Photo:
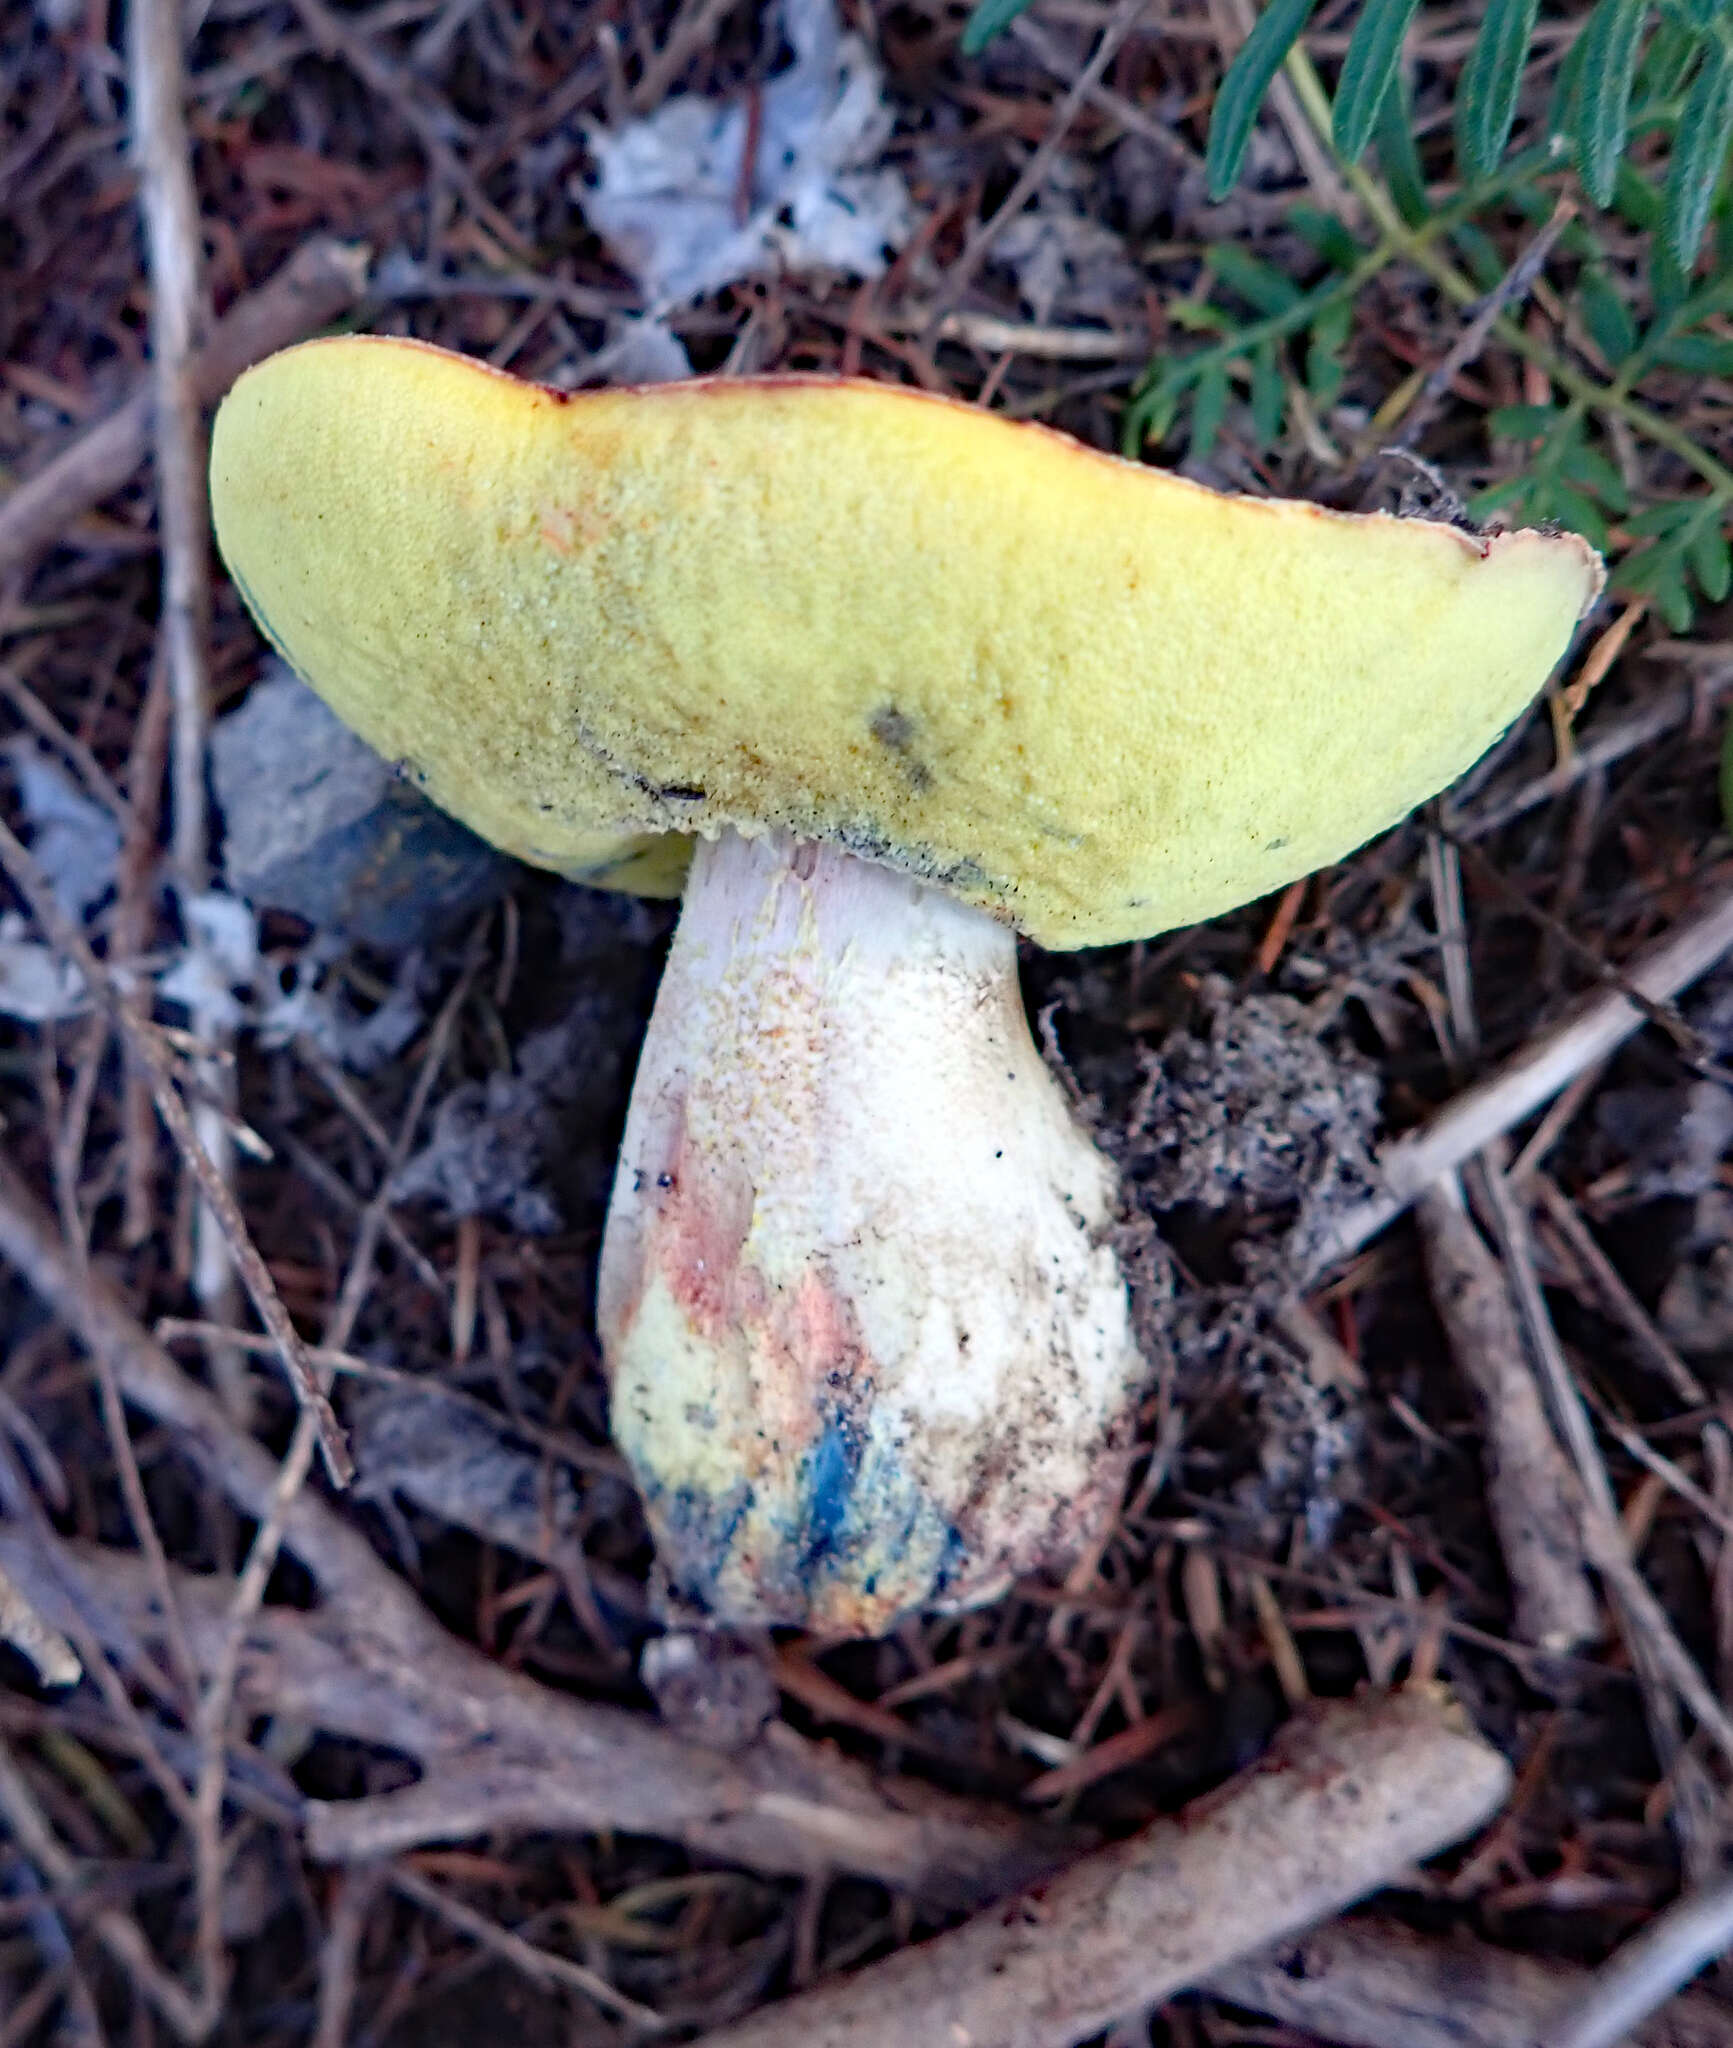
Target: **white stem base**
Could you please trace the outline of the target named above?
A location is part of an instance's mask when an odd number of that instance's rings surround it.
[[[1112,1169],[1075,1124],[1030,1038],[1018,990],[1014,935],[985,916],[890,870],[808,842],[728,836],[698,847],[677,934],[640,1061],[602,1252],[598,1315],[617,1440],[633,1466],[673,1588],[727,1623],[795,1623],[821,1632],[876,1634],[906,1611],[989,1599],[1023,1571],[1067,1563],[1116,1508],[1135,1399],[1147,1372],[1131,1335],[1125,1285],[1106,1235],[1112,1212]]]

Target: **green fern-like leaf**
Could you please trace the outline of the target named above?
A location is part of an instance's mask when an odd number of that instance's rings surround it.
[[[1379,163],[1392,198],[1403,219],[1411,226],[1420,226],[1431,213],[1424,172],[1414,134],[1409,85],[1399,65],[1393,84],[1381,102],[1374,131]]]
[[[1665,10],[1694,30],[1705,33],[1713,31],[1719,22],[1725,22],[1731,11],[1726,0],[1664,0]]]
[[[1579,286],[1578,297],[1589,334],[1611,368],[1616,369],[1636,348],[1638,340],[1636,324],[1624,299],[1615,288],[1604,268],[1594,267],[1585,272]]]
[[[1369,143],[1385,99],[1397,77],[1404,40],[1419,0],[1367,0],[1353,31],[1343,63],[1332,112],[1333,136],[1337,148],[1348,161],[1357,161]]]
[[[1648,0],[1600,0],[1583,33],[1577,96],[1577,161],[1584,185],[1597,206],[1605,207],[1611,200],[1629,132],[1631,98],[1642,47],[1642,34],[1649,12]]]
[[[1700,65],[1679,115],[1664,201],[1665,239],[1682,268],[1688,270],[1695,258],[1733,139],[1733,44],[1724,36],[1712,36],[1704,44]]]
[[[1281,314],[1295,305],[1302,295],[1299,286],[1273,265],[1232,243],[1211,244],[1206,254],[1209,266],[1222,283],[1262,314]]]
[[[1460,78],[1455,108],[1457,142],[1460,159],[1471,177],[1488,178],[1498,165],[1512,128],[1527,55],[1534,29],[1539,0],[1489,0],[1478,36]]]
[[[1209,365],[1198,378],[1192,405],[1190,441],[1190,454],[1197,459],[1206,458],[1213,448],[1225,414],[1229,395],[1229,382],[1225,363],[1217,362]]]
[[[1686,548],[1692,572],[1705,596],[1712,604],[1724,601],[1733,587],[1733,557],[1725,527],[1720,516],[1711,516],[1700,525]]]
[[[1253,377],[1251,399],[1252,422],[1259,449],[1265,449],[1274,445],[1280,436],[1287,409],[1287,391],[1276,344],[1266,341],[1255,350],[1252,360]]]
[[[1217,201],[1226,196],[1237,179],[1257,116],[1272,80],[1308,22],[1316,0],[1272,0],[1248,36],[1222,82],[1213,108],[1206,153],[1208,194]]]

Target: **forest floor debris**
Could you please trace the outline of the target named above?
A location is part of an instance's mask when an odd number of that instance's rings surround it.
[[[1714,758],[1733,666],[1724,583],[1731,237],[1718,223],[1691,279],[1668,274],[1638,198],[1657,199],[1666,119],[1640,125],[1614,206],[1593,208],[1540,139],[1557,67],[1588,9],[1549,14],[1518,95],[1515,170],[1465,195],[1452,169],[1450,99],[1471,41],[1459,12],[1418,13],[1407,47],[1415,162],[1338,165],[1316,111],[1355,14],[1322,10],[1228,197],[1207,196],[1206,120],[1248,8],[1045,0],[972,58],[955,9],[401,0],[360,12],[293,0],[200,13],[139,7],[129,54],[99,12],[0,0],[0,801],[8,875],[0,939],[0,2043],[133,2039],[434,2048],[508,2030],[530,2048],[766,2026],[920,1961],[954,1918],[1139,1839],[1314,1723],[1442,1680],[1515,1781],[1487,1828],[1423,1870],[1368,1867],[1375,1912],[1143,1983],[1113,2048],[1288,2041],[1538,2048],[1607,1981],[1639,1984],[1640,2041],[1703,2048],[1733,2027],[1719,1974],[1678,1999],[1733,1842],[1733,1173],[1723,961],[1733,946],[1733,866]],[[660,1620],[643,1522],[608,1441],[589,1296],[597,1232],[666,914],[509,868],[451,925],[367,931],[229,872],[205,782],[207,722],[257,714],[267,657],[198,537],[199,413],[258,355],[335,321],[442,342],[551,383],[787,370],[907,381],[1154,456],[1213,483],[1361,508],[1414,498],[1584,526],[1628,579],[1587,628],[1566,681],[1439,810],[1266,905],[1144,946],[1027,963],[1049,1050],[1128,1173],[1127,1249],[1153,1374],[1122,1516],[1070,1576],[864,1644],[696,1640]],[[1536,1512],[1578,1496],[1547,1613],[1484,1475],[1491,1433],[1428,1292],[1421,1242],[1461,1225],[1525,1378]],[[1442,1227],[1429,1188],[1508,1139],[1507,1154]],[[240,854],[259,799],[218,787]]]

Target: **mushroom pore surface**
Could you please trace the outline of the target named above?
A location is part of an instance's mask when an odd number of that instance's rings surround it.
[[[1143,1363],[1132,1339],[1124,1283],[1105,1235],[1112,1216],[1112,1170],[1072,1119],[1031,1039],[1018,990],[1015,938],[1007,927],[906,876],[812,842],[727,835],[700,846],[635,1084],[602,1255],[598,1321],[610,1378],[613,1429],[641,1487],[674,1588],[720,1619],[873,1634],[913,1607],[987,1599],[1020,1573],[1069,1561],[1116,1505]]]

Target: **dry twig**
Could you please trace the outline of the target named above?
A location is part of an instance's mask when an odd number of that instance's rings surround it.
[[[99,1905],[90,1916],[95,1932],[114,1962],[184,2041],[195,2044],[206,2036],[218,2015],[209,1984],[200,1999],[194,1999],[158,1965],[137,1922],[116,1907]],[[77,1860],[59,1843],[24,1775],[4,1744],[0,1741],[0,1815],[14,1840],[57,1891],[73,1895],[79,1887]]]
[[[1458,839],[1472,842],[1492,835],[1531,810],[1569,791],[1585,778],[1645,748],[1694,717],[1706,699],[1712,700],[1733,687],[1733,663],[1724,663],[1697,680],[1642,699],[1632,710],[1617,718],[1601,719],[1556,766],[1453,822]]]
[[[632,2022],[638,2029],[659,2030],[664,2024],[659,2014],[622,1994],[598,1973],[566,1957],[544,1950],[446,1893],[412,1871],[399,1867],[391,1872],[390,1882],[402,1895],[441,1918],[484,1947],[503,1957],[530,1979],[545,1986],[560,1986],[578,1991],[606,2011]]]
[[[1443,1174],[1455,1169],[1545,1103],[1583,1069],[1603,1059],[1647,1022],[1644,1012],[1622,992],[1594,994],[1412,1132],[1385,1147],[1378,1158],[1385,1189],[1346,1213],[1317,1257],[1319,1270],[1350,1256],[1394,1220]],[[1733,890],[1723,886],[1707,906],[1625,970],[1621,978],[1649,1002],[1667,1002],[1718,963],[1733,945]]]
[[[1559,200],[1553,212],[1495,286],[1471,312],[1450,348],[1426,377],[1390,445],[1402,449],[1412,448],[1432,421],[1459,374],[1479,357],[1501,316],[1526,297],[1538,279],[1557,240],[1578,212],[1577,204],[1567,197]]]
[[[1577,1471],[1582,1509],[1582,1540],[1585,1554],[1612,1594],[1624,1637],[1646,1679],[1645,1696],[1654,1723],[1654,1689],[1660,1679],[1672,1688],[1728,1762],[1733,1766],[1733,1718],[1715,1694],[1636,1566],[1589,1417],[1549,1315],[1528,1244],[1528,1218],[1501,1174],[1489,1170],[1485,1177],[1493,1226],[1506,1255],[1506,1272],[1536,1360],[1556,1429]],[[1667,1741],[1657,1728],[1657,1745],[1665,1755]]]
[[[1504,1758],[1466,1730],[1429,1688],[1351,1704],[1334,1703],[1290,1721],[1260,1765],[1172,1819],[1078,1861],[1037,1893],[979,1915],[962,1927],[706,2038],[706,2048],[901,2048],[912,2042],[987,2048],[1069,2048],[1126,2013],[1159,2002],[1282,1934],[1314,1924],[1476,1827],[1498,1806],[1511,1780]]]
[[[1617,2048],[1685,1983],[1733,1942],[1733,1879],[1728,1879],[1685,1895],[1615,1954],[1573,2003],[1570,2014],[1545,2030],[1543,2048]]]
[[[1432,1299],[1444,1323],[1453,1358],[1476,1397],[1486,1441],[1486,1493],[1513,1594],[1515,1634],[1551,1654],[1566,1653],[1599,1634],[1597,1602],[1583,1567],[1576,1480],[1556,1440],[1524,1353],[1522,1334],[1501,1269],[1466,1213],[1453,1175],[1422,1194],[1416,1209]]]
[[[311,2048],[345,2048],[350,2039],[350,2018],[357,1987],[358,1964],[368,1913],[377,1897],[385,1874],[382,1868],[364,1865],[338,1873],[320,1957],[318,2012]]]
[[[155,1029],[138,1017],[115,978],[60,908],[37,863],[4,822],[0,820],[0,862],[51,943],[77,968],[89,989],[117,1025],[129,1051],[147,1075],[158,1112],[192,1172],[222,1231],[262,1323],[275,1341],[299,1405],[312,1413],[328,1471],[336,1483],[347,1484],[354,1472],[339,1424],[306,1354],[306,1345],[290,1320],[268,1270],[252,1241],[231,1191],[202,1146]]]
[[[174,697],[173,848],[182,887],[197,890],[204,885],[208,852],[204,783],[209,704],[206,653],[209,611],[209,517],[206,493],[203,420],[192,360],[204,318],[200,279],[201,229],[184,114],[183,15],[173,0],[128,0],[128,64],[134,156],[138,164],[151,296],[150,337],[158,523],[162,555],[162,606],[159,630]]]

